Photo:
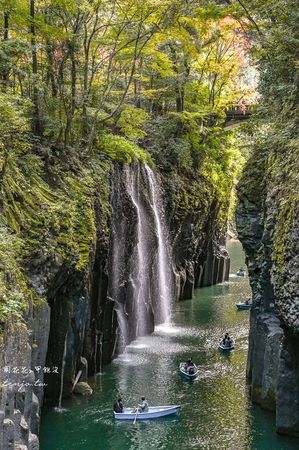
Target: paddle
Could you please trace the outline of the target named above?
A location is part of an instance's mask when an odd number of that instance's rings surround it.
[[[133,424],[137,423],[136,422],[137,417],[138,413],[138,406],[136,412],[136,413]]]

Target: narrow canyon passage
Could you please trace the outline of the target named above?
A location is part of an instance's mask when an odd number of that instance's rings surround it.
[[[299,85],[299,55],[298,0],[48,0],[0,0],[0,450],[190,450],[287,450],[299,448]],[[119,424],[113,420],[112,405],[120,395],[127,407],[136,405],[145,394],[151,406],[182,404],[181,415],[153,423]],[[226,357],[218,351],[219,341],[228,332],[236,340],[236,349]],[[178,364],[192,356],[200,373],[179,372]],[[184,383],[179,377],[198,376],[193,384]],[[154,416],[177,410],[150,410]],[[238,312],[235,304],[250,299],[238,308],[252,311]],[[132,419],[119,414],[116,419]]]
[[[274,432],[274,417],[250,403],[245,377],[248,339],[249,316],[247,312],[237,312],[235,303],[251,294],[248,279],[236,277],[235,273],[244,262],[244,256],[239,242],[231,242],[228,246],[231,256],[231,274],[229,282],[210,287],[198,289],[194,298],[177,304],[172,319],[172,325],[159,325],[152,335],[139,338],[128,346],[123,354],[102,370],[92,382],[96,395],[87,399],[76,397],[63,402],[64,411],[59,413],[52,409],[45,409],[42,417],[41,440],[41,450],[114,450],[120,448],[127,450],[136,449],[208,449],[295,450],[298,446],[296,440],[279,436]],[[127,406],[135,406],[142,394],[146,396],[150,404],[182,404],[182,410],[178,417],[160,419],[154,422],[116,423],[112,416],[112,404],[119,394]],[[199,367],[201,376],[191,384],[180,379],[177,368],[180,361],[192,356]],[[226,357],[217,351],[218,340],[227,330],[236,340],[236,350]]]

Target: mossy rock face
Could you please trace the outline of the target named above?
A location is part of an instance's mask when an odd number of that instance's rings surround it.
[[[53,345],[51,357],[53,364],[60,368],[64,349],[65,335],[70,337],[69,355],[65,370],[66,378],[66,386],[71,386],[72,378],[83,351],[84,333],[90,296],[92,272],[96,253],[101,254],[101,262],[107,258],[107,248],[109,237],[110,201],[110,171],[111,163],[95,152],[83,157],[80,152],[70,149],[64,149],[64,153],[59,149],[40,143],[34,147],[28,142],[22,146],[16,138],[12,143],[11,151],[7,154],[0,144],[0,148],[4,161],[0,160],[2,171],[0,198],[1,213],[0,218],[0,265],[1,269],[0,280],[0,335],[3,331],[5,322],[10,318],[23,323],[29,328],[32,324],[34,313],[45,300],[51,305],[51,318],[60,318],[56,322],[51,320],[50,341]],[[59,393],[59,382],[55,376],[52,385],[54,403]],[[57,333],[59,328],[57,339],[53,339]],[[64,317],[59,313],[65,311]],[[79,311],[83,311],[82,318]],[[46,335],[45,342],[49,341]]]
[[[51,168],[46,175],[42,159],[30,153],[23,155],[11,156],[7,163],[2,186],[1,199],[3,206],[2,224],[0,234],[6,242],[6,248],[3,253],[2,264],[6,269],[5,279],[8,286],[19,286],[23,296],[44,295],[53,275],[65,264],[72,266],[78,271],[87,271],[93,254],[97,235],[97,227],[95,214],[95,204],[101,204],[102,226],[102,234],[107,236],[109,232],[108,223],[110,211],[109,206],[109,180],[108,173],[109,165],[97,159],[89,161],[88,168],[78,161],[76,173],[71,168],[66,172],[58,165]],[[32,281],[35,291],[30,291],[30,283],[26,279],[25,272],[32,277]],[[16,294],[11,293],[11,305]],[[55,187],[49,178],[55,179]],[[1,247],[0,249],[0,265],[1,263]],[[22,303],[27,303],[25,298]]]
[[[299,281],[298,273],[299,257],[299,194],[298,177],[299,167],[298,148],[286,152],[285,156],[277,155],[270,185],[271,188],[268,195],[270,205],[273,204],[275,226],[273,232],[273,250],[272,257],[273,261],[272,276],[274,288],[277,300],[276,303],[281,316],[287,326],[297,333],[299,333],[299,297],[298,293]]]
[[[256,145],[247,164],[238,189],[239,200],[236,217],[238,234],[246,252],[250,281],[253,292],[254,307],[251,313],[251,321],[249,341],[249,351],[247,368],[252,390],[252,398],[265,408],[276,410],[276,427],[278,432],[298,436],[299,399],[298,390],[299,294],[299,278],[298,274],[299,260],[299,196],[298,173],[299,168],[298,137],[298,127],[296,123],[296,110],[289,109],[293,113],[288,115],[281,111],[281,116],[272,120],[263,139],[263,145]],[[267,325],[273,324],[273,330]]]
[[[299,166],[297,149],[289,149],[284,152],[272,151],[264,151],[264,158],[256,156],[260,149],[256,149],[247,167],[255,166],[254,172],[259,174],[258,178],[252,178],[252,172],[246,172],[239,186],[239,194],[240,200],[237,212],[237,218],[239,229],[239,235],[250,258],[260,267],[261,277],[268,280],[274,291],[273,301],[283,321],[299,333],[299,323],[298,319],[299,309],[298,286],[299,280],[297,275],[299,242],[298,236],[299,224],[299,191],[297,177]]]

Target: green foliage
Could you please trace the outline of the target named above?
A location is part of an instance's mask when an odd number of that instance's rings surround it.
[[[168,168],[173,168],[184,170],[192,169],[191,145],[182,138],[182,124],[179,115],[167,115],[169,116],[158,117],[149,121],[146,125],[147,136],[144,140],[143,144],[148,150],[152,156],[157,166]]]
[[[125,106],[122,110],[119,118],[117,124],[121,131],[127,138],[132,139],[139,139],[143,138],[146,134],[142,127],[149,116],[144,110],[139,108],[135,108],[131,106]]]
[[[0,124],[0,148],[3,153],[7,147],[15,151],[20,153],[24,151],[28,148],[28,141],[26,138],[26,134],[30,129],[27,115],[32,103],[25,99],[10,96],[9,98],[1,93],[0,96],[0,115],[1,119]]]
[[[146,151],[141,149],[140,147],[121,136],[114,135],[110,134],[106,134],[102,136],[101,143],[101,149],[103,153],[113,160],[119,161],[123,163],[131,163],[135,159],[151,164],[151,159],[149,155]]]
[[[147,124],[148,134],[143,143],[151,154],[156,164],[164,171],[171,171],[174,185],[168,195],[175,196],[174,204],[178,205],[177,215],[185,217],[187,209],[193,210],[204,209],[207,215],[214,198],[217,203],[216,221],[219,230],[214,232],[220,236],[224,233],[228,216],[232,217],[233,212],[229,207],[232,188],[240,174],[245,161],[245,156],[241,138],[234,133],[225,131],[220,127],[211,125],[215,121],[221,121],[220,117],[214,114],[184,112],[180,114],[176,113],[162,118],[157,118]]]
[[[286,152],[282,153],[276,149],[276,152],[269,158],[268,177],[268,187],[274,190],[277,204],[276,219],[276,226],[273,238],[274,244],[273,255],[273,259],[276,265],[276,268],[283,281],[283,274],[286,268],[286,264],[290,249],[293,245],[294,234],[296,234],[296,220],[298,220],[299,195],[298,184],[299,158],[298,160],[299,138],[289,139],[284,148]]]
[[[17,318],[21,318],[23,313],[27,306],[31,294],[24,274],[20,266],[22,244],[20,239],[7,230],[3,216],[2,214],[0,217],[1,222],[0,227],[0,319],[2,323],[7,317],[12,315]]]
[[[6,40],[0,42],[0,72],[7,71],[8,76],[12,74],[22,76],[24,67],[22,64],[22,60],[26,54],[28,57],[30,54],[30,48],[28,42],[25,40],[17,37],[17,38]]]
[[[156,163],[161,166],[168,167],[172,167],[183,172],[190,173],[191,171],[198,172],[209,181],[215,190],[221,197],[226,198],[229,194],[236,175],[240,172],[239,167],[245,161],[240,151],[238,142],[231,132],[227,132],[217,126],[207,126],[210,120],[210,116],[202,113],[196,113],[184,112],[180,114],[176,113],[164,118],[158,119],[149,123],[147,128],[151,130],[150,135],[146,140],[144,144],[149,150],[153,156]]]
[[[13,314],[17,317],[21,318],[29,303],[36,298],[36,294],[29,289],[27,279],[23,272],[24,260],[27,264],[33,259],[40,256],[49,258],[61,266],[65,264],[73,266],[76,271],[87,271],[95,248],[96,232],[95,207],[96,196],[101,207],[102,234],[108,233],[109,207],[109,181],[107,177],[108,169],[107,163],[97,159],[92,160],[87,168],[82,166],[76,174],[69,169],[66,175],[61,166],[54,168],[52,174],[55,178],[55,188],[46,183],[43,174],[43,163],[40,158],[30,153],[19,157],[18,161],[9,160],[4,177],[2,191],[3,211],[7,220],[0,229],[0,292],[1,300],[0,313],[4,320],[8,315]]]
[[[96,1],[72,1],[49,0],[46,9],[41,2],[35,2],[34,21],[25,0],[3,0],[0,5],[0,17],[5,21],[6,35],[0,43],[0,77],[5,86],[4,90],[10,95],[14,93],[33,100],[33,123],[38,124],[34,131],[49,139],[74,145],[88,142],[90,149],[97,139],[99,124],[108,123],[111,118],[117,119],[117,126],[126,137],[136,140],[144,137],[143,124],[149,114],[174,112],[207,110],[216,107],[222,109],[242,95],[236,86],[243,62],[244,50],[244,35],[238,21],[231,19],[235,6],[220,6],[207,0],[198,5],[174,0],[159,1],[149,0],[145,2],[122,0],[118,2],[106,0]],[[38,50],[38,64],[34,61]]]
[[[96,236],[95,207],[96,197],[99,196],[98,204],[102,205],[102,215],[103,237],[108,231],[109,209],[108,204],[109,198],[108,163],[95,156],[83,164],[76,154],[69,153],[67,158],[56,157],[60,154],[50,149],[43,149],[40,143],[40,155],[34,154],[30,138],[27,114],[31,105],[14,97],[9,103],[5,97],[0,95],[0,111],[3,118],[0,124],[1,180],[0,202],[2,211],[0,229],[0,309],[1,321],[12,315],[20,320],[31,301],[37,301],[37,296],[30,288],[23,270],[24,264],[41,255],[55,261],[59,264],[73,265],[76,271],[84,271],[88,268],[94,249]]]

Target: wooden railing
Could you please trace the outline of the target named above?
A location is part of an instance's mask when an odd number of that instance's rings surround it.
[[[256,108],[255,105],[249,105],[245,103],[238,103],[240,104],[233,105],[226,110],[226,122],[233,120],[234,121],[246,120],[247,119],[254,113]]]

